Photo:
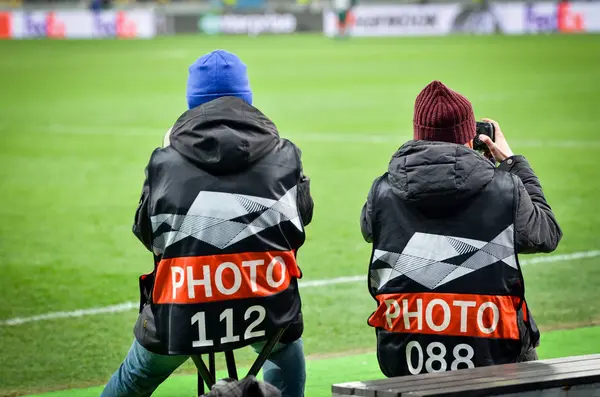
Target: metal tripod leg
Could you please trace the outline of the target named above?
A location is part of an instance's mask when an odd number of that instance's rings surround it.
[[[212,373],[213,379],[213,385],[216,381],[216,370],[215,353],[211,352],[210,354],[209,352],[209,366],[208,368],[211,375]],[[212,387],[212,385],[209,386]]]
[[[209,353],[209,365],[208,369],[200,355],[191,356],[198,370],[198,396],[204,395],[204,383],[210,390],[215,383],[216,370],[215,353]],[[257,375],[275,346],[279,342],[287,327],[280,329],[266,341],[257,358],[251,367],[247,375],[257,376]],[[238,380],[237,370],[233,351],[226,351],[225,355],[228,373],[230,378]]]
[[[202,359],[200,355],[196,355],[191,357],[195,364],[198,370],[198,395],[200,396],[204,394],[204,382],[209,390],[213,386],[215,382],[215,378],[213,373],[211,373]],[[213,355],[213,362],[214,360],[214,353]],[[210,355],[209,358],[210,361]]]
[[[238,380],[237,370],[235,361],[234,352],[232,351],[226,351],[225,354],[226,361],[229,379],[230,378],[237,380]]]
[[[279,341],[285,331],[287,327],[278,330],[272,337],[268,339],[265,345],[262,349],[257,358],[250,369],[247,376],[256,376],[262,367],[275,346]]]

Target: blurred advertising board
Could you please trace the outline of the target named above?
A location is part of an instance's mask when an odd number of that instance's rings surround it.
[[[578,3],[562,2],[560,3],[495,3],[407,5],[365,5],[356,7],[352,12],[350,34],[356,36],[407,36],[444,35],[454,33],[483,34],[513,34],[517,35],[547,33],[586,33],[600,32],[600,3]],[[329,10],[324,13],[324,31],[326,35],[334,35],[338,29],[336,15]]]
[[[506,34],[519,34],[570,33],[589,33],[600,32],[600,3],[577,3],[563,2],[561,3],[504,3],[496,4],[490,7],[489,13],[499,25],[500,31]]]
[[[568,8],[559,13],[558,30],[565,33],[574,32],[580,32],[595,33],[600,32],[600,3],[586,2],[580,3],[568,3]]]
[[[454,18],[460,8],[459,4],[407,4],[405,5],[360,5],[353,9],[351,16],[351,25],[350,34],[354,36],[408,36],[441,35],[447,34]],[[324,13],[323,27],[326,35],[331,36],[337,32],[337,17],[333,11],[329,10]]]
[[[7,12],[0,12],[0,39],[8,39],[11,37],[12,29],[12,17],[11,13]]]
[[[33,38],[74,39],[105,38],[153,38],[156,34],[156,20],[154,12],[149,10],[113,11],[102,11],[96,12],[80,10],[74,11],[39,11],[27,12],[19,11],[0,14],[0,38],[20,39]]]
[[[174,33],[200,33],[212,35],[222,34],[227,35],[291,34],[297,32],[322,32],[322,19],[321,14],[308,12],[284,12],[280,13],[260,12],[258,13],[235,13],[192,15],[175,15],[172,24]]]
[[[524,5],[523,9],[524,11],[523,19],[525,22],[524,33],[549,33],[553,32],[564,33],[569,33],[600,32],[600,3],[576,3],[562,2],[557,4],[553,3],[536,3]]]

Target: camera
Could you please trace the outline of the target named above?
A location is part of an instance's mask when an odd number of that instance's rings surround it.
[[[481,122],[477,121],[476,124],[476,135],[473,141],[473,149],[477,151],[485,152],[489,152],[487,145],[479,139],[479,135],[485,135],[489,137],[493,141],[495,141],[495,129],[493,124],[488,122]]]

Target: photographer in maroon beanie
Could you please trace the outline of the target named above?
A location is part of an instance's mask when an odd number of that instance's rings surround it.
[[[495,127],[495,142],[484,134],[479,137],[489,149],[487,156],[472,149],[476,133],[476,122],[471,104],[468,99],[435,80],[417,96],[414,113],[414,140],[405,143],[392,157],[387,172],[374,181],[361,214],[361,230],[366,241],[374,244],[369,269],[369,291],[378,304],[368,323],[376,329],[378,357],[381,370],[389,377],[536,360],[540,334],[525,301],[525,285],[517,254],[552,252],[563,235],[545,198],[539,181],[525,157],[513,154],[497,122],[485,119]]]

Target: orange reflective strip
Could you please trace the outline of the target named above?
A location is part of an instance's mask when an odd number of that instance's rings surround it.
[[[153,298],[154,303],[165,304],[188,304],[270,296],[287,289],[292,277],[299,278],[300,274],[293,252],[273,251],[275,252],[258,252],[207,256],[183,257],[161,260],[157,267]]]
[[[486,338],[519,339],[519,331],[517,321],[517,309],[521,298],[509,296],[438,293],[412,293],[410,294],[383,294],[376,297],[379,302],[377,310],[369,319],[369,325],[393,332],[478,337]]]

